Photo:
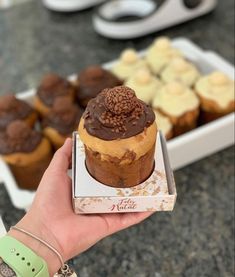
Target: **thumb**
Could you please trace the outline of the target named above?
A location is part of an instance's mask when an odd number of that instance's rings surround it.
[[[72,139],[68,137],[62,147],[59,148],[54,155],[53,159],[52,159],[50,164],[47,170],[47,173],[62,173],[66,173],[67,175],[67,171],[69,167],[71,161],[72,151]]]

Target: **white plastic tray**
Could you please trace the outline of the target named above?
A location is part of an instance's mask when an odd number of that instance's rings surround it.
[[[167,144],[171,165],[173,169],[178,169],[184,166],[234,144],[234,112],[210,123],[197,128],[187,133],[177,137],[167,142]],[[180,49],[184,53],[186,58],[187,58],[197,65],[200,71],[204,74],[206,74],[214,70],[219,70],[227,74],[230,78],[234,79],[234,66],[215,53],[210,51],[204,51],[190,41],[184,38],[177,38],[172,41],[174,46]],[[4,181],[8,192],[14,205],[18,208],[28,209],[32,202],[35,193],[28,191],[19,189],[10,171],[5,163],[0,158],[0,181]],[[33,89],[16,95],[17,97],[31,103],[36,91]],[[104,68],[109,68],[116,62],[115,61],[104,64]],[[140,56],[144,55],[146,51],[140,51]],[[69,79],[74,80],[75,75],[69,77]]]

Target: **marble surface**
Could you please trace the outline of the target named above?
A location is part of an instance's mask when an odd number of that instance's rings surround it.
[[[89,250],[71,261],[79,276],[84,277],[94,276],[131,277],[157,277],[180,276],[190,277],[207,276],[216,276],[232,277],[234,273],[234,166],[234,146],[222,151],[175,172],[178,193],[178,197],[174,213],[157,213],[143,223],[105,239]],[[82,13],[74,13],[67,15],[50,12],[43,8],[40,1],[29,2],[0,12],[0,94],[9,91],[19,92],[36,86],[43,74],[49,71],[55,71],[65,76],[80,70],[87,65],[106,62],[117,57],[121,50],[126,47],[145,48],[158,35],[167,35],[171,37],[185,36],[205,49],[209,49],[217,52],[233,64],[234,58],[234,0],[221,1],[214,12],[192,21],[168,29],[155,34],[133,40],[121,41],[111,40],[102,37],[95,33],[91,24],[92,11],[88,10]],[[17,222],[23,216],[24,211],[14,208],[5,189],[4,185],[0,183],[0,213],[7,228]]]

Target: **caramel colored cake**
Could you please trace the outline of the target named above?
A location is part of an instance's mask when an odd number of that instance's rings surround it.
[[[55,74],[51,73],[46,75],[45,75],[40,84],[37,91],[34,102],[35,109],[43,116],[44,116],[49,113],[50,109],[51,109],[56,98],[60,96],[65,96],[73,100],[75,95],[75,87],[67,80]]]
[[[111,88],[122,84],[122,81],[121,81],[114,75],[110,72],[97,65],[95,65],[87,68],[80,73],[77,79],[78,86],[77,97],[78,101],[81,106],[85,108],[87,104],[91,99],[96,97],[103,89],[107,88]]]
[[[201,121],[204,123],[209,122],[220,117],[235,111],[235,101],[234,84],[234,80],[232,80],[227,76],[224,73],[216,71],[208,75],[201,77],[196,84],[195,87],[196,92],[200,99],[201,105]]]
[[[0,133],[0,154],[1,156],[9,166],[16,179],[18,184],[21,188],[35,190],[38,185],[45,170],[49,164],[52,157],[51,147],[49,141],[45,138],[38,132],[29,128],[27,124],[23,121],[13,121],[7,128],[6,132]]]
[[[58,97],[54,102],[53,107],[45,118],[43,122],[43,132],[45,135],[52,143],[55,149],[57,149],[62,146],[64,142],[67,137],[71,137],[72,132],[76,130],[83,112],[77,105],[73,104],[69,98],[65,97]]]
[[[134,186],[146,180],[150,176],[154,166],[154,157],[157,128],[154,113],[150,107],[136,97],[133,90],[124,86],[117,87],[103,90],[96,98],[90,101],[82,118],[79,125],[79,135],[85,146],[86,158],[86,166],[91,175],[100,182],[109,186],[124,188]]]
[[[135,91],[136,95],[139,99],[143,101],[147,104],[151,104],[152,101],[155,95],[159,90],[162,86],[162,82],[156,77],[151,74],[149,70],[143,69],[139,69],[133,76],[129,78],[125,84],[127,86],[131,88]]]
[[[112,71],[117,77],[124,81],[131,77],[136,71],[136,70],[141,69],[148,68],[146,61],[140,58],[139,57],[137,53],[134,49],[126,49],[121,53],[119,61],[113,66]]]
[[[0,97],[0,132],[5,131],[8,125],[13,121],[18,120],[22,120],[26,122],[30,127],[33,127],[37,119],[37,114],[30,105],[23,101],[18,99],[12,94],[8,94]]]
[[[169,118],[173,126],[174,135],[179,135],[188,131],[196,127],[199,114],[199,100],[194,91],[189,88],[181,83],[177,82],[172,82],[162,87],[162,88],[159,92],[155,97],[153,101],[153,106],[156,110]]]

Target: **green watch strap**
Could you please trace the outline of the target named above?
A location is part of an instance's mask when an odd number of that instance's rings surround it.
[[[37,255],[29,248],[17,240],[10,236],[6,235],[0,239],[0,256],[6,264],[10,266],[19,277],[49,277],[48,269],[46,262],[42,258]]]

